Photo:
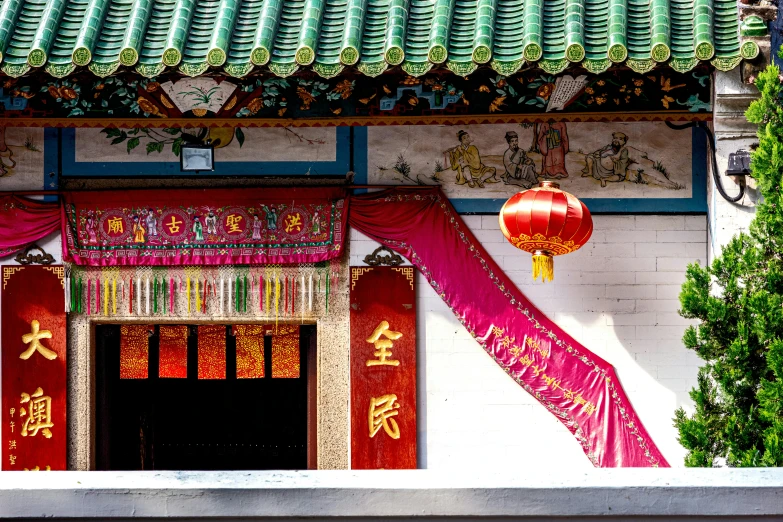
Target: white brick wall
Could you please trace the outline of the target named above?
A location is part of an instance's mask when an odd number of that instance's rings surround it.
[[[555,280],[552,284],[532,283],[530,256],[509,245],[498,230],[497,216],[463,216],[466,223],[494,259],[532,302],[580,342],[615,366],[626,391],[653,438],[673,466],[682,466],[684,451],[677,442],[672,420],[676,406],[690,406],[688,392],[695,383],[700,359],[683,347],[680,339],[688,322],[677,315],[679,286],[684,281],[684,269],[689,261],[705,262],[707,251],[706,217],[702,216],[594,216],[595,230],[591,241],[578,252],[555,259]],[[483,352],[421,276],[418,276],[419,451],[421,467],[435,469],[501,469],[590,468],[590,464],[566,428],[517,385]],[[363,257],[379,245],[352,230],[350,252],[352,265],[362,265]]]

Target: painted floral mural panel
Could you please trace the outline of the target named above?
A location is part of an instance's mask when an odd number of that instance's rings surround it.
[[[285,127],[267,128],[245,128],[206,127],[195,129],[168,128],[100,129],[76,129],[75,159],[80,162],[178,162],[180,149],[187,137],[183,138],[184,133],[190,134],[199,142],[211,142],[216,148],[216,162],[273,162],[310,161],[314,162],[335,161],[337,153],[335,128],[289,128]]]
[[[506,199],[516,192],[532,187],[542,180],[557,180],[563,189],[581,198],[692,198],[693,156],[691,130],[680,131],[669,128],[664,122],[628,123],[577,123],[551,121],[537,124],[486,124],[482,125],[369,127],[367,162],[369,183],[418,185],[441,184],[449,198],[488,199]]]

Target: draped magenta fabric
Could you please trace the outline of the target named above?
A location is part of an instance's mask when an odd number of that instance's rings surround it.
[[[30,200],[12,195],[0,196],[0,257],[5,257],[13,254],[31,244],[58,230],[60,226],[60,203],[46,203]]]
[[[415,190],[402,188],[352,197],[349,224],[370,237],[406,256],[422,273],[464,326],[485,350],[512,378],[556,416],[574,435],[593,464],[598,467],[669,467],[667,462],[646,431],[624,392],[612,366],[583,347],[532,305],[489,256],[453,209],[439,189]]]

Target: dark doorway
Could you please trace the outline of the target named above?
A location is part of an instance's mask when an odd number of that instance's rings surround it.
[[[300,327],[300,378],[272,378],[271,365],[272,337],[264,337],[266,377],[258,379],[236,379],[236,340],[231,334],[231,326],[226,325],[226,380],[199,380],[197,372],[197,327],[189,327],[187,378],[169,379],[158,377],[159,331],[156,326],[150,335],[148,379],[120,379],[120,325],[98,325],[95,332],[96,364],[96,469],[101,470],[200,470],[308,469],[308,407],[312,410],[314,390],[308,388],[309,364],[315,343],[315,326]]]

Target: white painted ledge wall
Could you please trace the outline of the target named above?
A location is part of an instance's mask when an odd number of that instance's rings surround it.
[[[211,472],[80,472],[0,473],[0,518],[39,519],[56,517],[82,520],[178,518],[184,520],[211,518],[215,520],[285,518],[320,520],[353,517],[363,519],[383,517],[388,520],[449,518],[458,519],[583,520],[587,519],[636,520],[657,518],[661,520],[743,520],[760,516],[776,519],[783,517],[783,469],[623,469],[570,472],[553,469],[530,469],[481,474],[415,470],[411,471]]]

